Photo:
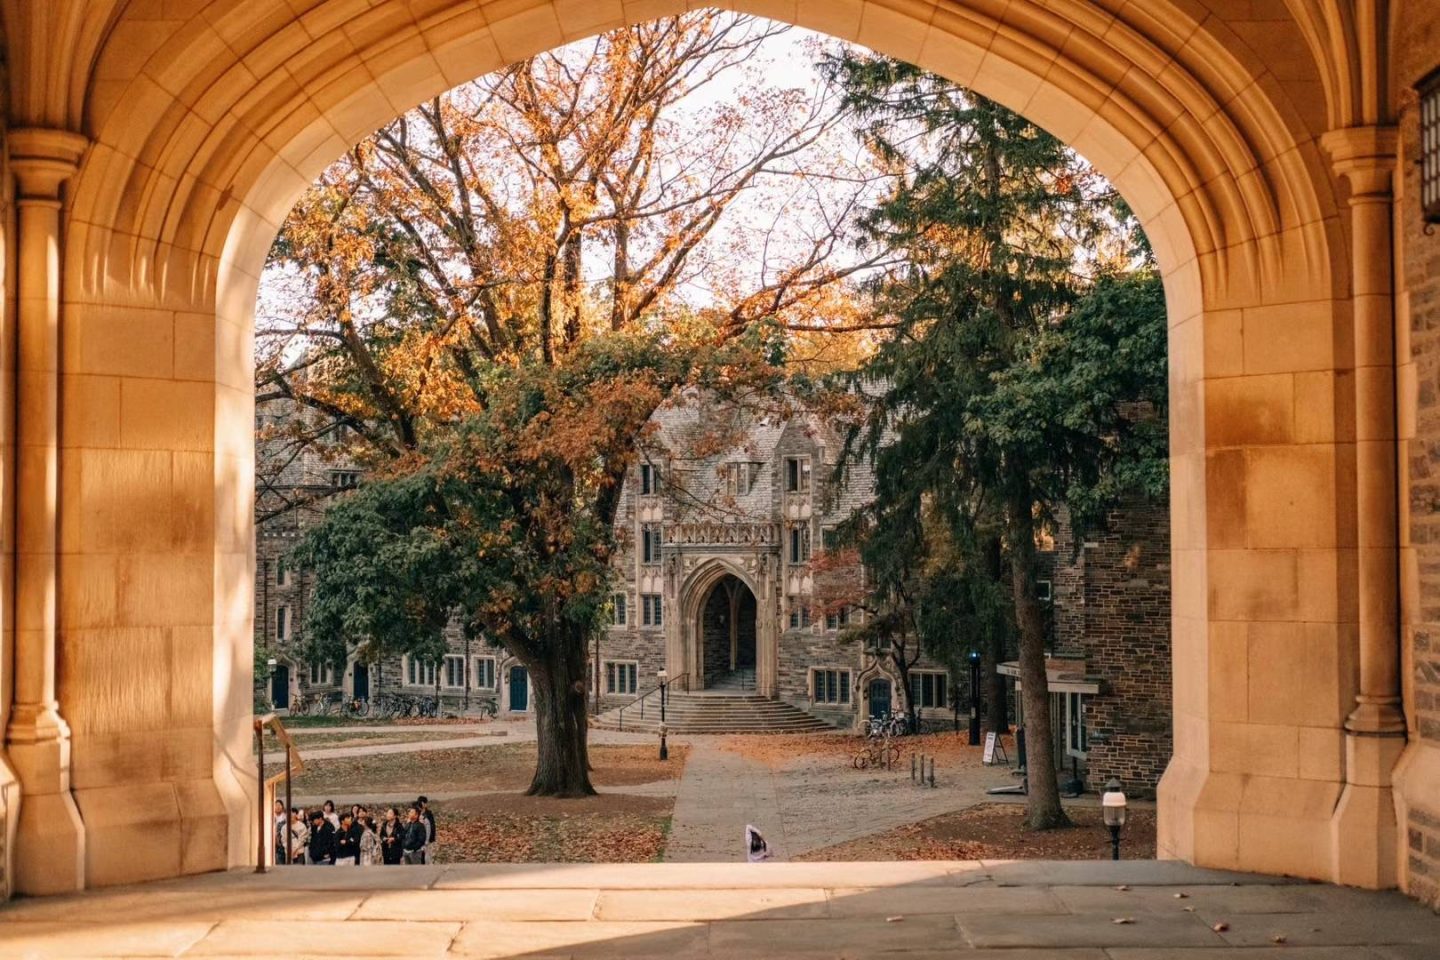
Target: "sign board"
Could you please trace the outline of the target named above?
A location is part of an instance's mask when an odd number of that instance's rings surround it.
[[[995,755],[997,744],[997,734],[995,731],[987,732],[984,742],[983,755],[983,763],[986,765],[992,765],[995,760]]]

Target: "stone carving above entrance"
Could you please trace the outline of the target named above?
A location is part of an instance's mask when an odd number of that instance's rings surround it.
[[[768,522],[758,523],[693,522],[670,525],[667,529],[669,543],[676,545],[772,545],[779,543],[779,529],[777,524]]]

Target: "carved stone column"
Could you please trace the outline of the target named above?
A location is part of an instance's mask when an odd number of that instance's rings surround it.
[[[15,890],[26,894],[49,894],[84,888],[85,830],[70,791],[70,735],[57,703],[56,658],[58,593],[59,407],[62,236],[61,231],[61,190],[75,172],[88,143],[83,136],[64,131],[32,128],[10,131],[10,165],[17,178],[18,229],[16,395],[15,686],[5,739],[8,755],[23,788],[15,852]]]
[[[1397,134],[1392,127],[1364,127],[1332,131],[1322,139],[1338,174],[1346,180],[1350,191],[1354,363],[1359,686],[1354,707],[1346,721],[1346,784],[1333,822],[1334,881],[1368,887],[1392,887],[1397,881],[1396,823],[1391,792],[1392,771],[1404,746],[1405,724],[1400,701],[1399,556],[1392,210]]]

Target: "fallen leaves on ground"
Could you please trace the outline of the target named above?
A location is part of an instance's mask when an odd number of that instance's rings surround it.
[[[295,781],[294,790],[302,795],[334,797],[338,804],[342,798],[401,792],[432,794],[524,790],[533,778],[536,761],[535,743],[511,743],[310,761]],[[686,747],[673,747],[668,761],[658,761],[655,749],[648,745],[591,745],[592,782],[598,787],[618,787],[678,778],[684,766]]]
[[[1077,860],[1109,858],[1109,838],[1098,807],[1066,807],[1072,827],[1035,832],[1026,826],[1024,804],[987,803],[803,854],[795,859],[814,861],[1033,859]],[[1122,854],[1128,859],[1149,859],[1155,856],[1155,813],[1150,810],[1132,810],[1122,838]]]
[[[784,768],[801,763],[832,761],[848,767],[854,754],[866,750],[867,739],[857,734],[736,734],[727,736],[720,742],[721,748],[763,763],[773,768]],[[892,738],[891,742],[900,751],[896,769],[911,764],[911,756],[933,758],[938,766],[937,778],[948,771],[983,765],[983,747],[968,745],[968,732],[945,732]],[[1010,756],[1014,755],[1012,737],[1002,737],[1001,741]]]
[[[660,858],[669,829],[673,799],[608,794],[578,799],[535,798],[519,795],[477,798],[436,805],[439,835],[436,862],[650,862]]]

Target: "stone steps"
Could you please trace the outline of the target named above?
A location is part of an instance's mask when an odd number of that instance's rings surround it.
[[[832,725],[788,703],[757,696],[712,688],[706,691],[670,694],[666,706],[666,726],[669,733],[719,734],[728,733],[799,733],[835,730]],[[652,697],[645,705],[643,717],[638,706],[627,707],[622,716],[619,708],[608,711],[595,719],[593,726],[602,729],[635,732],[658,732],[660,721],[659,704]]]

